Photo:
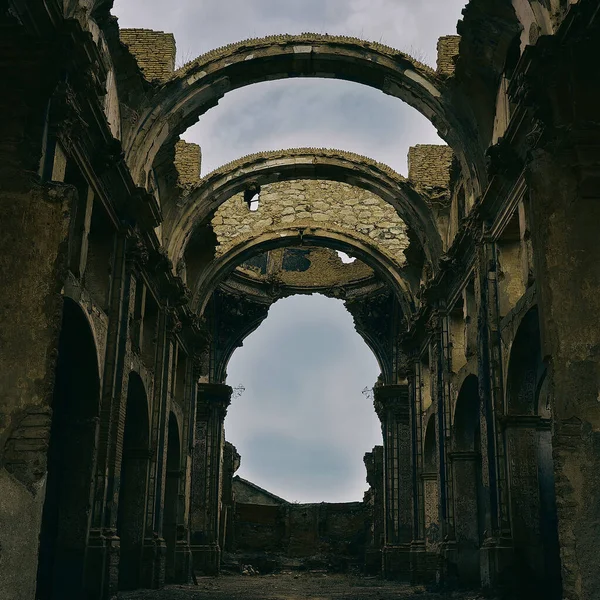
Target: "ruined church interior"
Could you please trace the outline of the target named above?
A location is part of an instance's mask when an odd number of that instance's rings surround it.
[[[269,600],[495,598],[507,600],[600,600],[600,2],[596,0],[470,0],[437,41],[437,56],[416,58],[379,40],[329,33],[280,33],[235,41],[182,59],[173,32],[122,26],[113,0],[0,0],[0,600],[221,599]],[[343,305],[379,373],[359,397],[377,421],[379,442],[360,451],[364,495],[351,502],[296,502],[243,475],[245,456],[228,436],[224,421],[244,403],[245,393],[228,374],[231,360],[277,308],[292,297],[311,298],[317,294]],[[408,160],[404,171],[344,147],[285,147],[285,142],[230,157],[208,171],[210,135],[199,144],[184,137],[228,96],[293,78],[300,85],[325,78],[365,87],[405,106],[432,125],[440,141],[394,149]],[[270,378],[269,361],[260,366],[261,377]]]

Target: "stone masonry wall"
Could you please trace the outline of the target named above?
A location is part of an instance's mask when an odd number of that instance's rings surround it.
[[[449,188],[450,184],[450,174],[453,157],[453,151],[449,146],[443,145],[418,145],[409,148],[408,161],[409,180],[417,187],[426,188]]]
[[[409,244],[406,226],[393,207],[371,192],[339,182],[308,180],[275,183],[264,186],[261,191],[258,211],[251,212],[241,193],[232,197],[217,210],[211,224],[218,239],[217,255],[221,255],[244,239],[287,226],[330,228],[337,231],[346,232],[356,238],[375,245],[383,252],[402,266],[406,259],[404,253]]]
[[[175,70],[176,44],[173,34],[145,29],[120,29],[120,40],[125,44],[136,59],[141,70],[148,81],[162,81],[168,79]]]
[[[455,61],[458,56],[461,37],[457,35],[450,35],[439,38],[437,46],[438,57],[437,58],[437,73],[442,76],[450,77],[454,75],[455,69]]]
[[[178,175],[178,182],[181,187],[190,187],[196,184],[200,181],[201,162],[201,149],[199,145],[181,140],[175,144],[175,158],[174,162]]]

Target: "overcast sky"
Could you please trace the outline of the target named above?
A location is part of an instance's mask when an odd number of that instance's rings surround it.
[[[282,300],[272,307],[269,317],[233,356],[229,369],[229,384],[243,383],[247,391],[233,403],[226,421],[226,434],[243,456],[239,474],[291,501],[347,501],[360,499],[366,486],[362,455],[381,442],[380,426],[369,401],[360,392],[366,386],[372,386],[379,372],[374,357],[352,327],[352,320],[340,302],[317,296]],[[330,80],[296,79],[263,83],[231,92],[184,134],[184,139],[201,144],[203,156],[202,174],[249,153],[301,146],[338,148],[362,154],[385,163],[406,175],[407,148],[418,143],[441,143],[434,128],[420,114],[397,99],[359,84]],[[435,67],[437,37],[454,33],[466,0],[169,0],[116,0],[114,10],[121,27],[141,27],[175,33],[179,66],[212,48],[245,39],[273,34],[311,32],[353,36],[380,42],[407,52]]]
[[[291,501],[314,502],[360,500],[366,487],[363,454],[377,444],[381,444],[381,428],[370,400],[360,391],[373,385],[380,371],[373,355],[354,329],[352,318],[341,301],[313,294],[309,297],[297,296],[280,300],[272,306],[270,315],[257,331],[249,336],[230,361],[228,382],[234,386],[241,382],[247,391],[233,400],[226,421],[226,434],[242,455],[240,475]]]
[[[253,152],[303,146],[340,148],[362,154],[385,163],[406,175],[407,147],[419,143],[441,143],[436,131],[424,117],[400,101],[377,90],[349,82],[330,80],[296,79],[263,83],[230,92],[194,126],[185,135],[185,140],[201,144],[203,155],[203,175],[227,162]],[[244,39],[282,33],[294,34],[308,32],[348,35],[381,42],[412,54],[435,67],[437,38],[454,32],[466,0],[170,0],[116,0],[113,12],[118,16],[121,27],[143,27],[175,33],[179,66],[211,49]]]

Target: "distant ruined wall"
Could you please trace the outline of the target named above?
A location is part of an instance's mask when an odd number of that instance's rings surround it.
[[[148,81],[163,81],[169,78],[174,71],[176,52],[176,44],[173,34],[145,29],[120,29],[120,40],[125,44],[136,59],[141,70]]]
[[[359,238],[364,238],[367,243],[376,244],[380,250],[402,266],[406,260],[404,251],[409,245],[406,226],[393,207],[371,192],[338,182],[307,180],[275,183],[264,186],[261,191],[258,211],[251,212],[241,193],[232,197],[217,210],[212,221],[213,228],[218,240],[217,255],[222,255],[245,237],[249,237],[285,226],[314,227],[331,226]]]
[[[350,559],[362,559],[364,555],[365,527],[368,512],[364,504],[360,502],[348,503],[290,504],[274,506],[246,503],[236,503],[235,512],[235,550],[239,552],[269,552],[300,559],[307,558],[318,555],[328,557],[330,564]]]

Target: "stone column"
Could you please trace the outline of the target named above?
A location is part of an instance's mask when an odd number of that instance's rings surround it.
[[[383,573],[386,578],[410,580],[410,554],[412,537],[413,505],[413,493],[411,459],[412,452],[408,386],[403,384],[376,386],[374,404],[382,425],[384,452],[384,528]]]
[[[193,451],[191,517],[191,547],[195,571],[207,574],[219,574],[221,549],[219,544],[223,467],[224,433],[224,421],[231,399],[232,389],[228,385],[203,383],[198,385],[195,438]]]
[[[412,455],[413,505],[413,539],[411,545],[411,580],[413,584],[420,583],[431,578],[427,557],[425,537],[424,482],[422,477],[423,473],[423,439],[421,385],[421,369],[420,361],[418,360],[413,363],[413,368],[409,375],[410,407],[410,417],[412,432]]]
[[[109,310],[109,325],[107,335],[106,362],[104,371],[99,433],[99,447],[96,467],[94,497],[86,563],[85,586],[86,592],[91,599],[110,597],[117,594],[118,582],[120,541],[116,533],[122,445],[126,411],[127,383],[125,360],[129,335],[129,319],[135,288],[132,270],[138,256],[133,250],[135,241],[125,233],[117,234]]]
[[[200,376],[199,360],[190,358],[187,360],[185,393],[187,409],[184,414],[184,423],[182,441],[183,454],[182,475],[180,480],[179,503],[179,512],[177,526],[177,539],[175,553],[174,578],[176,583],[188,583],[191,565],[190,536],[189,524],[190,518],[192,459],[192,441],[194,437],[197,387],[197,382]]]
[[[156,340],[156,351],[154,367],[155,374],[152,405],[151,436],[150,444],[154,450],[150,464],[148,493],[146,504],[146,521],[144,545],[142,559],[142,573],[141,582],[144,587],[149,589],[163,587],[165,580],[166,558],[166,543],[163,532],[164,494],[166,479],[166,467],[169,413],[171,404],[171,379],[173,375],[173,361],[174,353],[173,328],[171,315],[165,310],[159,310]]]
[[[455,576],[456,554],[456,548],[454,526],[453,483],[448,454],[450,446],[451,434],[451,407],[450,396],[451,350],[449,337],[448,318],[435,312],[430,323],[432,335],[432,346],[434,382],[432,386],[432,398],[436,405],[436,446],[437,454],[438,478],[440,542],[439,546],[440,560],[437,572],[438,577],[442,580],[447,581]]]
[[[484,517],[484,537],[481,549],[481,584],[485,587],[496,587],[501,581],[503,573],[510,568],[513,558],[510,522],[504,438],[498,421],[504,413],[503,370],[501,351],[500,328],[498,312],[497,263],[494,243],[485,240],[478,248],[477,269],[475,288],[479,309],[478,318],[482,326],[478,328],[478,366],[479,394],[481,399],[480,412],[480,441],[482,492],[482,510]]]

